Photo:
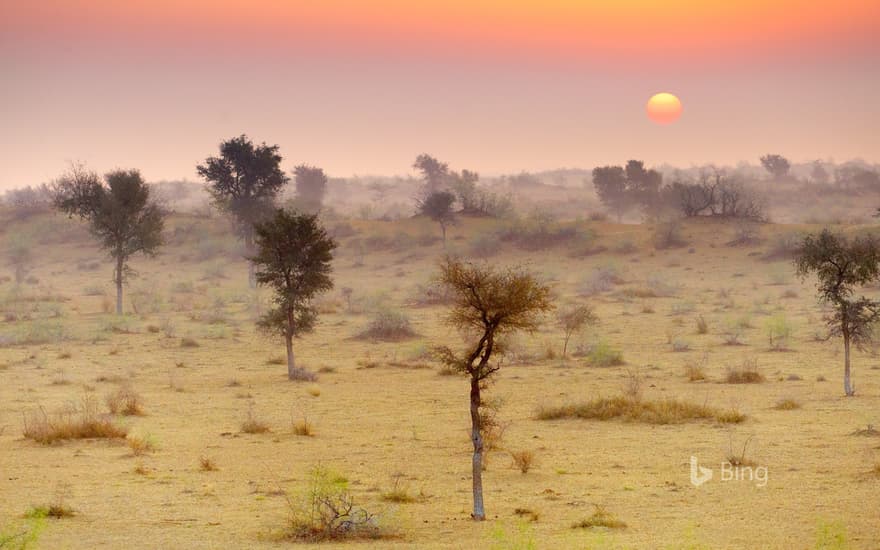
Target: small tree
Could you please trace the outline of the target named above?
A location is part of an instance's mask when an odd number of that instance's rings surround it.
[[[305,211],[311,213],[316,213],[321,209],[326,190],[328,178],[322,169],[305,165],[300,165],[295,167],[293,172],[295,177],[296,195],[297,204]]]
[[[447,163],[440,162],[439,160],[427,154],[419,154],[414,163],[413,167],[421,172],[424,185],[423,195],[426,197],[435,192],[441,191],[443,186],[446,184],[449,177],[449,168]]]
[[[452,303],[447,323],[474,338],[460,354],[447,347],[438,348],[439,357],[449,367],[470,377],[470,408],[473,455],[472,461],[473,519],[480,521],[485,519],[482,488],[483,427],[481,413],[481,392],[487,380],[501,368],[501,363],[492,359],[499,347],[498,337],[518,331],[533,331],[538,328],[541,315],[553,308],[549,288],[539,282],[533,274],[518,268],[497,270],[488,265],[480,265],[447,258],[440,268],[439,280],[450,292]]]
[[[439,224],[441,228],[444,247],[446,243],[446,234],[447,226],[453,223],[455,219],[455,215],[452,206],[455,201],[455,197],[451,192],[445,191],[438,191],[430,194],[423,200],[418,203],[418,209],[420,213],[428,217]]]
[[[574,305],[559,311],[557,315],[557,320],[559,327],[564,331],[564,344],[562,353],[562,357],[566,358],[567,348],[570,338],[573,334],[582,330],[587,326],[594,324],[599,320],[590,306],[581,304],[582,305]]]
[[[291,213],[277,208],[274,216],[255,225],[256,254],[248,260],[255,266],[255,276],[258,284],[271,286],[275,292],[274,301],[275,306],[258,321],[258,326],[265,331],[279,333],[285,337],[289,380],[303,379],[307,374],[303,369],[296,369],[293,348],[293,338],[312,330],[318,313],[312,303],[314,296],[332,289],[333,283],[330,277],[332,254],[337,245],[327,234],[314,214]]]
[[[592,172],[592,182],[599,198],[603,205],[614,212],[619,223],[623,214],[631,206],[631,202],[627,187],[627,181],[626,174],[623,168],[619,166],[606,166],[594,168]]]
[[[138,170],[118,170],[106,173],[103,183],[98,175],[79,166],[75,166],[55,183],[53,203],[56,208],[72,217],[76,216],[88,222],[90,231],[117,262],[114,275],[117,292],[116,313],[121,315],[123,310],[123,281],[131,272],[127,261],[138,252],[153,257],[163,242],[164,213],[152,196],[151,191]]]
[[[790,162],[783,156],[776,154],[768,154],[761,157],[760,161],[762,165],[769,174],[775,178],[781,178],[789,174],[790,166]]]
[[[851,382],[851,368],[850,364],[851,344],[862,350],[872,341],[874,324],[880,319],[880,302],[864,297],[854,297],[855,289],[880,278],[880,242],[871,235],[857,236],[851,241],[840,235],[836,235],[825,228],[820,234],[805,237],[795,261],[798,274],[803,278],[814,272],[818,279],[818,292],[820,300],[833,308],[833,313],[826,318],[829,329],[828,337],[841,336],[844,342],[844,389],[847,396],[854,396],[854,388]]]
[[[247,136],[243,135],[220,143],[220,157],[208,157],[203,164],[197,166],[197,172],[207,182],[209,191],[217,207],[229,213],[234,217],[240,237],[244,240],[246,255],[253,253],[254,224],[271,215],[278,192],[289,181],[280,167],[282,158],[278,153],[278,145],[269,146],[265,144],[255,146]],[[252,263],[249,267],[249,282],[252,287],[256,284]]]

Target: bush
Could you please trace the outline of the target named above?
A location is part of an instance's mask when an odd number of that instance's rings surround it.
[[[591,346],[587,354],[587,360],[591,365],[599,367],[606,367],[623,365],[624,363],[622,352],[613,348],[603,340]]]
[[[627,421],[651,424],[677,424],[695,420],[712,419],[722,423],[738,423],[744,420],[745,416],[733,409],[725,411],[702,405],[680,401],[672,398],[655,401],[648,401],[625,396],[619,396],[611,398],[597,398],[585,403],[541,408],[535,417],[539,420],[552,420],[569,418],[590,419],[604,421],[621,418]]]
[[[728,367],[725,379],[727,383],[735,384],[756,383],[762,383],[767,379],[758,371],[757,360],[748,360],[738,367]]]
[[[322,466],[316,466],[309,474],[308,486],[303,494],[297,497],[287,496],[290,514],[287,526],[283,534],[283,538],[304,542],[313,542],[391,538],[395,535],[381,525],[377,516],[356,504],[348,488],[348,481],[343,477]]]
[[[792,328],[784,314],[780,313],[770,318],[766,321],[765,326],[768,334],[770,349],[776,351],[783,351],[787,350],[792,332]]]
[[[535,453],[530,450],[522,450],[518,451],[511,451],[510,454],[513,461],[513,465],[524,474],[530,470],[535,460]]]
[[[118,414],[126,416],[138,416],[143,415],[142,399],[140,395],[131,388],[124,386],[107,395],[105,401],[111,414]]]
[[[653,243],[655,248],[659,250],[684,247],[687,243],[683,236],[680,222],[676,221],[670,221],[658,225],[655,229],[653,235]]]
[[[593,271],[580,285],[580,295],[590,296],[610,290],[613,286],[624,282],[620,276],[617,268],[613,265],[595,267]]]
[[[387,341],[397,341],[413,337],[415,334],[411,327],[409,317],[403,313],[398,311],[388,309],[384,309],[377,312],[370,321],[367,327],[360,333],[360,337],[364,338]]]
[[[586,519],[576,523],[571,527],[577,529],[588,529],[598,527],[613,529],[621,529],[626,527],[626,523],[619,520],[614,516],[608,512],[601,505],[595,504],[595,509],[592,515]]]
[[[55,415],[49,416],[42,408],[24,415],[23,437],[27,438],[42,444],[52,444],[66,440],[99,438],[114,439],[126,438],[127,429],[114,423],[111,419],[99,415],[97,403],[93,395],[86,395],[81,401],[79,405],[73,405]]]

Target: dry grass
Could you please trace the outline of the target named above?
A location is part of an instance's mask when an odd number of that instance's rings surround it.
[[[392,476],[392,487],[387,491],[383,492],[381,496],[383,501],[396,503],[399,504],[416,502],[420,500],[418,496],[411,494],[407,485],[402,482],[403,474],[397,473]]]
[[[774,409],[781,410],[793,410],[801,408],[801,404],[797,401],[791,398],[782,398],[775,404]]]
[[[47,518],[60,519],[74,517],[76,514],[75,510],[59,499],[55,502],[45,505],[32,507],[24,516],[32,519]],[[4,542],[1,537],[0,542]],[[3,544],[0,544],[0,548],[2,548]]]
[[[87,439],[121,439],[126,437],[128,429],[117,424],[111,419],[98,413],[97,403],[93,396],[89,395],[82,399],[80,405],[69,407],[65,410],[50,416],[41,408],[24,415],[23,437],[42,444],[55,444],[66,440]]]
[[[129,386],[123,386],[106,396],[105,402],[109,410],[112,414],[117,414],[125,416],[140,416],[144,414],[141,396]]]
[[[528,450],[521,450],[519,451],[510,451],[510,454],[513,461],[513,466],[518,469],[524,474],[530,470],[534,464],[535,460],[535,455],[534,451]]]
[[[300,436],[314,436],[314,427],[306,417],[301,418],[303,419],[292,422],[291,426],[291,430],[295,435]]]
[[[742,384],[761,383],[766,381],[765,376],[759,372],[756,360],[748,360],[738,367],[728,367],[726,372],[725,381],[731,384]]]
[[[626,523],[618,519],[612,514],[599,505],[595,505],[595,510],[591,516],[583,520],[572,525],[572,528],[579,529],[605,528],[610,529],[622,529],[627,527]]]
[[[149,434],[146,434],[137,436],[129,435],[126,441],[128,446],[131,451],[133,456],[141,456],[155,452],[157,449],[157,445],[154,438]]]
[[[311,384],[313,385],[309,385],[306,389],[307,393],[313,397],[319,397],[321,394],[321,390],[319,386],[315,384]]]
[[[706,406],[681,401],[671,398],[654,401],[647,401],[624,396],[608,398],[597,398],[585,403],[541,408],[535,417],[540,420],[552,420],[570,418],[591,419],[605,421],[619,418],[627,421],[651,424],[676,424],[698,420],[715,420],[722,423],[739,423],[745,420],[745,415],[733,409],[722,410]]]
[[[684,371],[685,376],[689,382],[703,381],[707,379],[706,370],[706,365],[708,361],[708,354],[704,353],[699,360],[685,362]]]
[[[216,471],[219,469],[214,460],[206,456],[201,456],[199,459],[199,469],[205,472]]]
[[[242,423],[240,427],[242,433],[251,434],[261,434],[271,431],[267,423],[256,417],[252,408],[250,408],[245,419]]]

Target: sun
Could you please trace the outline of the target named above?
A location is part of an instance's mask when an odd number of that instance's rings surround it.
[[[673,123],[681,116],[683,109],[682,104],[678,97],[670,93],[664,92],[653,95],[648,101],[646,105],[646,111],[649,118],[655,123],[664,125]]]

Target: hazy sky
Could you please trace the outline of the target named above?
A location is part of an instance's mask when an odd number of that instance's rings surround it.
[[[139,167],[147,179],[196,178],[194,165],[215,152],[220,141],[245,132],[255,140],[280,144],[286,169],[303,162],[320,166],[333,175],[409,173],[416,154],[429,151],[457,168],[471,168],[486,174],[624,162],[628,157],[677,164],[754,162],[764,152],[780,152],[797,161],[820,158],[880,160],[880,0],[745,0],[445,0],[0,0],[0,188],[40,183],[58,175],[74,159],[102,172],[117,167]],[[674,126],[656,126],[646,118],[643,104],[660,90],[678,94],[685,112]]]

